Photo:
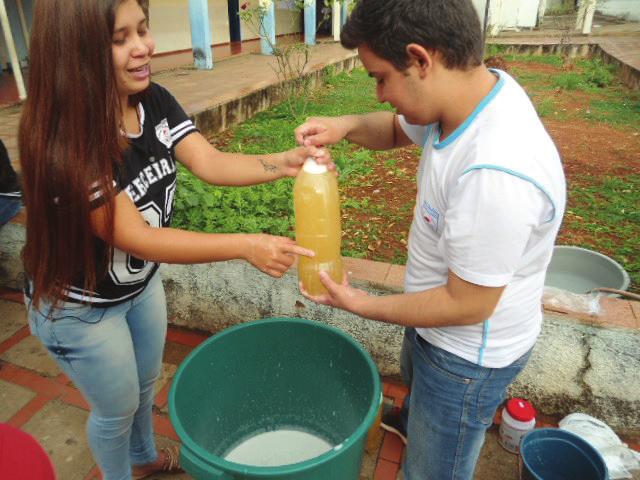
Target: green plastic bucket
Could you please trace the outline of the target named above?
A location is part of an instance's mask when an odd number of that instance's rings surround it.
[[[169,407],[171,421],[182,442],[181,459],[183,468],[196,479],[244,480],[251,479],[323,480],[331,479],[358,480],[367,433],[375,419],[382,401],[381,383],[376,366],[367,351],[351,337],[340,330],[318,322],[289,318],[271,318],[246,323],[227,329],[204,342],[187,357],[178,370],[170,392]],[[313,458],[288,465],[272,466],[253,466],[228,461],[223,458],[237,444],[254,435],[285,428],[299,430],[321,437],[333,446],[329,451]]]

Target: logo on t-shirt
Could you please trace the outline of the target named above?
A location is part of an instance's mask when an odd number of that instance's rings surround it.
[[[426,222],[438,233],[438,229],[441,215],[439,211],[428,202],[425,200],[422,204],[422,215]]]
[[[160,123],[156,125],[155,129],[158,140],[168,148],[171,148],[172,144],[172,140],[169,126],[168,122],[166,118],[165,118],[160,121]]]

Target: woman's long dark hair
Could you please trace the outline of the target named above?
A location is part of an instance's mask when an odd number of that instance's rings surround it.
[[[109,236],[113,237],[113,216],[114,176],[127,144],[120,132],[120,102],[115,80],[111,50],[116,8],[123,0],[36,0],[31,38],[28,92],[19,127],[19,145],[27,218],[26,244],[22,253],[25,269],[32,282],[32,298],[35,305],[43,298],[57,303],[66,288],[80,278],[84,279],[86,289],[93,290],[106,258],[96,258],[97,241],[90,224],[90,189],[98,184],[107,200],[105,207]]]

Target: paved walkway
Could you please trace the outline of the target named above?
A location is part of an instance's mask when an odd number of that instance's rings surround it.
[[[201,113],[243,98],[277,84],[278,80],[274,70],[275,62],[273,57],[252,53],[230,57],[217,62],[212,70],[197,70],[189,65],[175,67],[175,60],[165,57],[158,58],[164,68],[173,67],[154,74],[153,80],[169,89],[189,115],[195,116]],[[18,159],[17,136],[21,107],[18,105],[0,108],[0,136],[7,147],[12,161],[19,171]],[[356,52],[345,50],[337,42],[320,43],[312,49],[308,68],[314,71],[356,56]],[[268,107],[267,101],[264,106]],[[180,58],[185,56],[180,54]]]
[[[199,114],[265,89],[279,83],[273,68],[275,61],[272,57],[251,53],[251,49],[245,49],[245,53],[226,58],[216,63],[213,70],[208,71],[195,69],[189,65],[178,66],[189,59],[187,54],[181,53],[174,56],[165,56],[154,58],[155,65],[160,71],[154,75],[154,80],[169,89],[189,114],[195,116]],[[633,70],[640,72],[640,33],[628,27],[618,35],[570,36],[571,44],[598,44],[608,53]],[[19,171],[18,160],[17,135],[21,106],[0,107],[0,136],[7,147],[13,162]],[[564,41],[560,31],[549,30],[539,33],[527,32],[509,33],[490,39],[490,43],[533,45],[550,45]],[[312,71],[356,56],[354,52],[343,49],[338,43],[327,41],[320,43],[313,48],[309,66]]]

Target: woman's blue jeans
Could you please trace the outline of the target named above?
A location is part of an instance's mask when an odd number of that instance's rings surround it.
[[[405,400],[402,413],[407,425],[407,448],[403,471],[406,480],[471,480],[485,437],[486,430],[491,426],[497,408],[505,398],[506,390],[527,363],[531,350],[506,368],[488,368],[480,366],[430,344],[419,335],[414,328],[406,328],[403,340],[401,366],[404,383],[410,387],[410,394]]]
[[[167,326],[166,300],[160,276],[156,273],[144,291],[132,300],[110,308],[99,308],[73,303],[64,303],[54,310],[42,301],[38,309],[29,307],[29,320],[32,333],[40,339],[63,370],[84,395],[91,407],[87,428],[89,444],[105,480],[131,480],[131,466],[149,463],[158,459],[153,435],[152,408],[154,397],[154,384],[160,373]]]

